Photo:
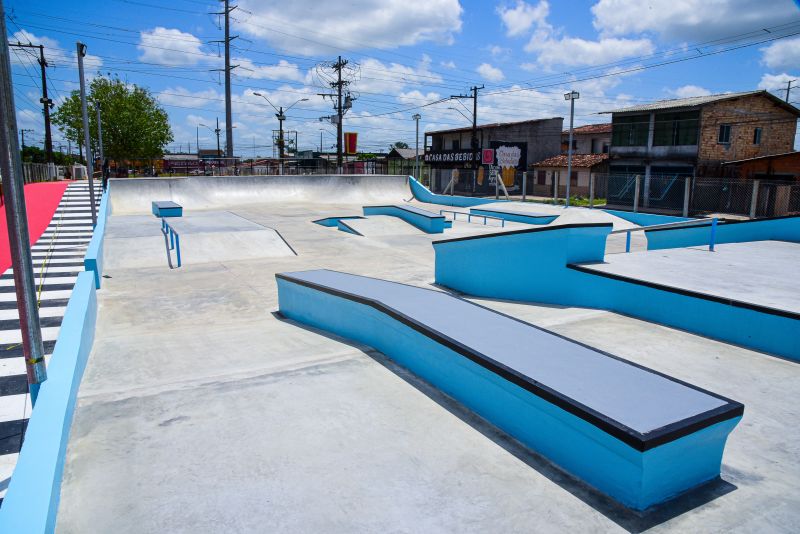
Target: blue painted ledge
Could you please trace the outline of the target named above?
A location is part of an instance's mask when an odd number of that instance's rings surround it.
[[[726,438],[742,417],[743,405],[492,311],[440,292],[330,271],[310,271],[277,274],[280,313],[289,318],[372,346],[577,477],[629,507],[642,510],[719,476]],[[491,332],[503,332],[494,342],[491,334],[477,335],[489,323]],[[609,386],[617,393],[611,400],[604,391]],[[456,323],[445,318],[452,316],[461,318]]]
[[[439,214],[411,206],[389,205],[382,206],[363,206],[363,212],[365,216],[374,215],[385,215],[397,217],[420,229],[428,233],[442,233],[447,226],[445,217]]]
[[[106,221],[110,213],[110,207],[109,203],[111,183],[109,183],[106,191],[103,195],[97,215],[97,224],[94,229],[93,233],[84,258],[84,269],[94,274],[95,285],[96,289],[100,289],[103,267],[104,241],[104,237]]]
[[[605,212],[640,226],[648,226],[697,220],[692,218],[645,213],[620,210],[604,209]]]
[[[434,194],[426,187],[421,184],[414,177],[409,177],[409,184],[415,199],[421,202],[426,203],[459,207],[468,207],[498,202],[497,200],[475,197],[466,197],[462,196]]]
[[[516,222],[537,225],[545,225],[554,221],[560,215],[550,215],[530,213],[506,211],[501,211],[490,209],[471,208],[470,213],[474,215],[485,215],[500,218],[510,222]]]
[[[54,531],[59,502],[66,451],[79,386],[94,339],[97,312],[96,293],[92,272],[81,272],[78,277],[64,315],[58,339],[47,370],[48,378],[42,385],[28,425],[23,446],[5,498],[0,509],[0,531],[4,533],[48,534]]]
[[[611,230],[610,222],[605,224],[553,226],[435,241],[435,279],[438,284],[468,294],[482,297],[606,309],[768,353],[800,361],[800,317],[789,312],[769,309],[691,291],[684,291],[617,276],[602,275],[580,265],[603,261],[606,238]]]
[[[717,226],[715,240],[716,244],[767,240],[779,240],[795,242],[800,242],[800,216],[784,216],[780,217],[738,221],[721,221]],[[709,244],[711,232],[711,219],[706,224],[682,228],[645,230],[649,250],[653,250],[694,246],[700,246]]]

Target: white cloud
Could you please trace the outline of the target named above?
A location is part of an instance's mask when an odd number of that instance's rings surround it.
[[[761,79],[758,85],[758,88],[770,91],[785,91],[788,82],[800,79],[800,72],[795,74],[782,73],[780,74],[764,74]]]
[[[460,31],[462,10],[459,0],[427,0],[423,2],[410,2],[406,0],[352,0],[345,5],[339,2],[320,2],[316,0],[296,0],[289,2],[282,0],[242,0],[237,3],[243,11],[247,11],[250,15],[240,17],[236,25],[237,30],[263,39],[279,50],[306,55],[329,54],[342,49],[348,50],[374,48],[389,49],[427,41],[448,44],[452,42],[454,34]]]
[[[232,60],[232,64],[238,64],[237,72],[242,78],[249,79],[257,79],[280,80],[302,82],[306,81],[308,74],[301,71],[297,65],[282,59],[275,65],[256,65],[250,59],[237,57]]]
[[[24,29],[14,33],[9,39],[9,43],[16,43],[40,45],[44,45],[46,56],[61,56],[66,55],[56,40],[42,36],[38,36]],[[36,58],[38,58],[38,50],[10,48],[10,60],[12,65],[36,65]],[[26,59],[27,56],[31,60]]]
[[[772,69],[787,69],[796,68],[800,63],[800,37],[773,42],[770,46],[761,49],[763,53],[763,63],[768,67]]]
[[[602,38],[596,41],[573,37],[553,38],[548,36],[535,35],[525,48],[526,51],[538,53],[538,62],[545,66],[561,65],[566,66],[583,66],[600,65],[620,60],[626,58],[649,54],[653,52],[654,47],[649,39]]]
[[[180,86],[173,88],[168,88],[160,92],[156,95],[157,99],[164,105],[174,105],[183,107],[200,108],[217,108],[222,109],[223,103],[223,95],[215,90],[211,89],[196,91],[192,91]]]
[[[668,94],[669,93],[677,98],[685,98],[699,96],[706,96],[712,94],[710,90],[696,85],[688,84],[673,90],[668,90]]]
[[[141,52],[139,59],[143,61],[172,66],[195,65],[202,61],[206,61],[214,57],[202,51],[202,41],[190,33],[183,32],[177,29],[170,29],[162,27],[157,27],[153,29],[140,32],[140,41],[137,47]]]
[[[440,64],[443,67],[449,69],[454,69],[456,68],[456,64],[451,60],[447,61],[441,61]]]
[[[521,0],[517,0],[515,7],[504,6],[498,7],[497,11],[506,29],[506,34],[511,37],[521,35],[525,33],[532,27],[534,23],[543,24],[549,12],[549,5],[547,1],[543,0],[534,6]]]
[[[491,82],[498,82],[504,79],[505,76],[501,69],[495,67],[487,63],[483,63],[477,67],[476,70],[483,78]]]
[[[352,89],[368,92],[396,94],[400,94],[407,85],[432,84],[442,83],[442,77],[430,70],[431,58],[424,54],[419,63],[415,66],[404,65],[399,63],[390,63],[386,64],[374,58],[367,58],[360,61],[360,78],[350,85]]]
[[[487,49],[491,55],[496,58],[500,56],[504,56],[511,53],[511,48],[502,47],[498,45],[491,45],[487,47]]]
[[[639,34],[643,32],[654,32],[666,40],[707,41],[718,37],[733,35],[784,23],[797,16],[797,9],[790,0],[650,0],[646,2],[639,0],[599,0],[591,9],[594,16],[594,26],[603,33],[609,35]]]

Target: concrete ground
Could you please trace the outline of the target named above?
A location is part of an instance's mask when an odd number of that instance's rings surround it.
[[[295,202],[232,207],[227,210],[251,223],[276,230],[298,255],[237,259],[203,257],[169,271],[156,218],[112,216],[108,221],[107,276],[100,291],[97,335],[80,391],[66,462],[57,527],[58,532],[571,532],[639,532],[644,530],[686,532],[791,532],[800,524],[800,412],[800,365],[605,311],[481,300],[483,304],[745,403],[745,417],[730,437],[723,462],[722,480],[647,514],[630,513],[568,476],[375,351],[277,317],[276,272],[328,268],[424,286],[433,282],[433,236],[386,224],[361,225],[375,233],[361,237],[309,222],[323,217],[359,214],[361,206]],[[138,253],[161,261],[132,268],[118,258],[134,253],[124,235],[161,241]],[[445,236],[497,230],[457,222]]]

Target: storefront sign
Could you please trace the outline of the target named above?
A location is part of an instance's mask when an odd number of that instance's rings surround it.
[[[429,152],[424,155],[424,161],[427,163],[470,163],[474,161],[474,151],[443,151],[441,152]]]
[[[494,165],[494,149],[482,149],[482,165]]]

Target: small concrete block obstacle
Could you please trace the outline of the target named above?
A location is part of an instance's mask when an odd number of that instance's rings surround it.
[[[448,220],[442,215],[422,209],[411,206],[393,205],[382,205],[380,206],[363,206],[363,213],[365,216],[374,215],[385,215],[397,217],[427,233],[443,233],[444,229],[452,226],[452,222]]]
[[[182,206],[172,201],[152,201],[152,214],[159,218],[170,217],[182,217]]]
[[[742,417],[744,405],[668,376],[573,341],[527,323],[439,291],[327,270],[276,274],[280,312],[286,317],[372,346],[556,464],[629,508],[644,510],[719,476],[726,438]]]

